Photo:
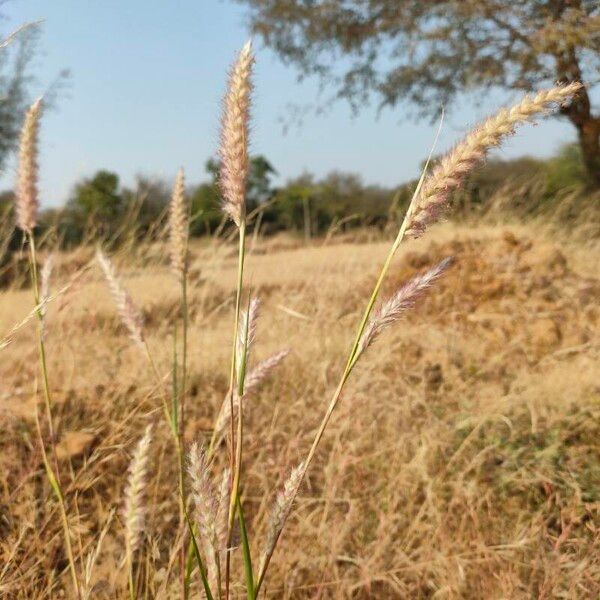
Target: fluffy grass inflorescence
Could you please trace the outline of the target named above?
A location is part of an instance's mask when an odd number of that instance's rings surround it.
[[[174,273],[179,277],[183,276],[187,267],[187,257],[188,235],[189,228],[188,221],[188,211],[185,196],[185,179],[183,169],[179,169],[174,185],[170,204],[169,217],[170,253],[170,257],[171,267]]]
[[[305,471],[305,464],[301,463],[293,469],[285,482],[283,488],[277,495],[275,503],[270,516],[268,534],[265,542],[265,546],[261,555],[261,560],[258,572],[258,583],[259,587],[263,580],[266,573],[267,568],[287,519],[292,509],[293,503],[298,493]]]
[[[257,298],[251,298],[247,311],[240,314],[240,321],[238,333],[236,352],[236,363],[239,369],[245,366],[249,360],[251,349],[254,343],[256,335],[256,331],[260,310],[260,300]],[[245,373],[243,374],[238,373],[238,377],[245,377]]]
[[[133,553],[139,548],[145,528],[145,517],[147,510],[145,499],[146,488],[148,481],[148,471],[149,453],[152,436],[152,425],[148,425],[143,436],[138,443],[130,463],[127,485],[124,494],[125,499],[123,513],[125,528],[126,547],[128,559],[131,563]]]
[[[359,355],[371,346],[384,329],[402,317],[406,311],[413,307],[426,290],[431,287],[440,276],[452,265],[453,259],[448,257],[423,274],[415,277],[401,287],[371,315],[371,319],[367,325],[361,339],[358,354]]]
[[[260,385],[285,359],[289,355],[290,351],[289,349],[285,349],[280,351],[268,358],[258,363],[246,376],[244,384],[244,398],[248,397],[256,391]]]
[[[286,349],[260,362],[245,376],[244,385],[244,392],[241,401],[245,402],[255,394],[259,388],[261,383],[265,381],[269,376],[285,359],[291,350]],[[213,439],[213,445],[220,437],[224,432],[226,427],[230,423],[231,413],[229,398],[225,397],[222,403],[214,424]],[[236,391],[234,395],[234,411],[239,406],[240,398]]]
[[[40,274],[40,302],[41,304],[40,311],[42,330],[42,335],[45,336],[46,332],[46,323],[47,307],[50,297],[50,281],[54,265],[54,255],[49,255],[44,262]]]
[[[218,526],[218,520],[217,516],[220,506],[211,477],[209,466],[205,450],[195,442],[190,449],[188,471],[191,483],[192,495],[195,507],[195,518],[198,529],[198,534],[203,546],[209,579],[213,585],[218,581],[219,561],[223,549],[222,540]]]
[[[37,154],[39,123],[42,107],[42,98],[32,104],[26,114],[25,121],[21,131],[19,150],[19,162],[16,192],[16,216],[18,228],[30,234],[37,223],[39,206],[38,191],[38,171]]]
[[[97,261],[101,267],[107,282],[121,320],[129,332],[131,339],[139,346],[143,348],[144,344],[143,315],[136,305],[128,292],[124,289],[119,280],[114,266],[105,254],[98,248],[96,254]]]
[[[219,152],[221,162],[219,183],[223,199],[223,210],[239,227],[245,216],[245,190],[249,169],[248,145],[250,114],[250,104],[252,89],[252,75],[254,60],[251,43],[249,41],[241,51],[230,73],[228,88],[225,96],[221,127],[221,134]]]
[[[429,177],[425,180],[409,220],[406,234],[415,237],[422,234],[428,225],[436,220],[447,206],[451,193],[459,187],[476,164],[485,158],[488,152],[499,145],[503,139],[515,133],[516,127],[531,120],[536,116],[546,112],[555,105],[560,105],[570,100],[583,86],[576,82],[566,85],[562,85],[538,92],[534,95],[527,95],[518,103],[510,108],[503,108],[495,115],[489,118],[473,130],[446,155],[442,158]]]

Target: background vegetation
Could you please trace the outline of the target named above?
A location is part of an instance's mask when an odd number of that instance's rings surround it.
[[[374,226],[383,229],[402,214],[417,182],[408,182],[395,189],[364,183],[359,175],[354,173],[332,172],[322,178],[304,173],[280,186],[272,184],[277,167],[263,155],[252,157],[247,193],[249,212],[254,212],[253,226],[266,235],[285,230],[307,238],[324,235],[332,229],[346,231],[359,227]],[[121,186],[118,173],[102,170],[77,182],[65,207],[45,209],[40,217],[40,230],[54,237],[61,247],[69,248],[99,237],[116,245],[127,240],[145,238],[156,239],[161,233],[171,192],[169,182],[146,176],[139,176],[133,187]],[[503,202],[503,209],[532,214],[546,213],[549,219],[559,208],[565,194],[578,195],[582,204],[593,205],[590,199],[596,197],[590,187],[578,144],[566,144],[552,157],[545,160],[526,157],[511,160],[493,159],[475,172],[458,198],[458,218],[473,214],[482,214],[493,208],[500,189],[511,199]],[[207,181],[187,186],[187,196],[191,209],[191,235],[195,237],[212,234],[226,227],[219,205],[220,198],[217,186],[218,162],[212,159],[206,162]],[[12,191],[0,193],[0,213],[9,216],[14,204]],[[16,231],[9,247],[15,250],[21,244]],[[599,219],[600,209],[590,218]]]

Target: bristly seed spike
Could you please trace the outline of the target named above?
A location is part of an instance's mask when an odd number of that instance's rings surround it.
[[[250,40],[242,49],[230,72],[228,87],[224,100],[219,149],[220,165],[219,185],[223,199],[222,204],[223,210],[235,223],[239,228],[245,217],[246,208],[245,203],[246,183],[249,171],[249,156],[248,152],[249,136],[250,109],[252,89],[252,75],[254,59]]]

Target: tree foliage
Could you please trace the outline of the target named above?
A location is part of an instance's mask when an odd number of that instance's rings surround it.
[[[401,220],[416,186],[416,181],[407,182],[397,190],[363,183],[359,175],[335,171],[319,178],[307,172],[277,187],[273,186],[270,175],[276,171],[265,157],[255,156],[250,160],[254,167],[248,193],[258,211],[249,227],[259,226],[261,234],[267,235],[285,230],[307,238],[364,226],[384,227],[392,220]],[[131,187],[121,187],[117,173],[101,170],[77,183],[66,206],[45,209],[40,216],[39,228],[45,238],[65,247],[72,247],[93,239],[116,245],[142,238],[156,240],[164,230],[173,181],[138,175]],[[510,160],[493,159],[471,175],[455,200],[457,211],[485,210],[490,200],[503,188],[535,190],[534,198],[515,199],[514,206],[526,201],[534,207],[552,203],[565,192],[582,189],[587,179],[579,145],[567,143],[553,156],[545,160],[526,157]],[[190,206],[190,232],[192,236],[224,234],[229,225],[223,215],[217,182],[218,164],[211,160],[205,166],[210,179],[202,183],[188,185],[186,192]],[[14,195],[12,191],[0,192],[0,228],[10,232],[14,224]],[[16,229],[4,248],[13,251],[21,247],[22,237]],[[2,267],[2,248],[0,248],[0,271]]]
[[[32,78],[30,72],[30,66],[37,48],[38,30],[37,26],[31,26],[21,31],[8,43],[4,47],[0,47],[0,168],[4,167],[7,159],[16,146],[24,113],[30,100],[28,91]],[[0,12],[0,20],[3,16]],[[5,39],[5,35],[0,38]]]
[[[333,85],[337,98],[346,98],[356,110],[374,96],[381,106],[394,106],[404,100],[411,101],[420,116],[436,114],[442,105],[448,107],[457,101],[463,92],[500,88],[529,91],[556,82],[583,81],[588,88],[561,111],[577,129],[585,163],[591,178],[600,186],[600,116],[592,110],[591,89],[600,82],[600,1],[591,0],[237,0],[251,7],[250,15],[253,30],[288,63],[297,66],[303,75],[318,74],[326,85]]]

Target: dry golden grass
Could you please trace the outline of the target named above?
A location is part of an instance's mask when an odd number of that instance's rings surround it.
[[[452,254],[457,262],[413,312],[382,335],[352,375],[287,524],[262,591],[272,598],[597,598],[600,593],[600,378],[598,250],[550,240],[534,228],[444,226],[428,238],[408,243],[399,250],[383,292],[386,297],[408,278]],[[125,597],[123,490],[131,454],[151,415],[158,417],[151,452],[144,541],[150,590],[155,598],[177,597],[175,582],[163,589],[178,523],[174,448],[161,414],[161,399],[143,354],[129,341],[98,268],[94,266],[48,306],[46,340],[62,475],[80,573],[97,550],[98,535],[114,512],[91,574],[92,598]],[[258,558],[266,537],[271,506],[291,469],[302,460],[341,371],[354,326],[390,242],[357,243],[350,238],[306,246],[289,237],[258,241],[247,255],[247,281],[262,304],[251,366],[289,346],[293,350],[245,407],[244,504]],[[69,585],[60,524],[44,474],[33,420],[38,373],[32,324],[20,328],[2,354],[0,365],[1,470],[0,595],[7,598],[57,598]],[[235,247],[204,241],[190,244],[189,394],[186,409],[188,443],[207,438],[227,390],[237,253]],[[168,338],[179,306],[166,248],[155,246],[133,257],[114,257],[124,284],[145,315],[145,335],[162,375],[168,376],[172,357]],[[31,310],[31,291],[13,289],[0,294],[0,338]],[[86,249],[55,257],[52,290],[60,290],[76,270],[94,258]],[[237,553],[231,571],[242,573]]]

